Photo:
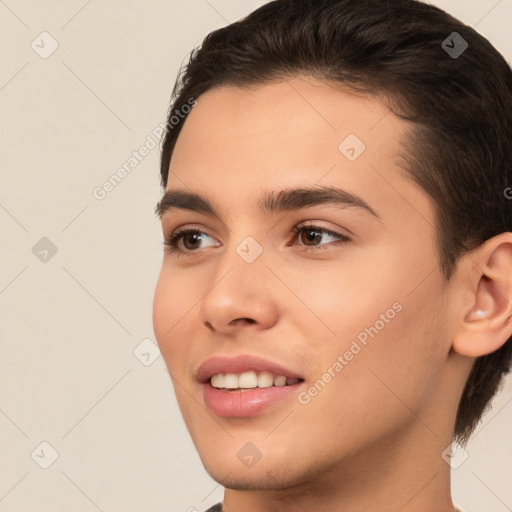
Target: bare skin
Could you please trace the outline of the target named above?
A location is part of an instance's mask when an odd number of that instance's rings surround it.
[[[287,512],[294,511],[351,512],[452,512],[449,466],[440,455],[451,443],[457,405],[474,358],[496,350],[512,333],[512,233],[501,234],[461,259],[451,280],[443,279],[434,238],[434,205],[428,195],[410,180],[396,162],[399,142],[410,126],[396,117],[376,98],[360,98],[313,79],[294,78],[247,89],[221,87],[202,94],[183,127],[172,157],[167,191],[180,189],[201,194],[220,212],[220,218],[183,209],[161,211],[164,237],[185,226],[203,233],[199,241],[184,236],[178,243],[179,253],[166,251],[155,295],[153,317],[156,337],[172,378],[179,406],[193,441],[209,475],[225,487],[224,512]],[[207,409],[196,373],[201,362],[214,355],[250,354],[273,361],[302,375],[301,395],[288,398],[249,418],[220,417]],[[261,196],[266,192],[332,186],[362,198],[374,213],[360,206],[321,204],[268,214],[257,207]],[[338,146],[350,134],[355,134],[367,148],[352,162]],[[235,249],[250,235],[264,252],[248,264]],[[250,441],[263,456],[252,468],[243,464],[236,454]],[[373,325],[379,331],[355,355],[346,355],[359,334]],[[302,221],[339,234],[340,238],[320,231],[315,239],[305,227],[298,235],[290,231]],[[319,391],[307,391],[329,370],[332,379]],[[346,363],[340,372],[332,368],[340,355]]]

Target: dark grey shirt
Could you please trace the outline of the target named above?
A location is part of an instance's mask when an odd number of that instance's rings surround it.
[[[222,503],[217,503],[217,504],[213,506],[206,511],[204,512],[222,512]],[[454,512],[463,512],[459,510],[461,509],[456,509],[456,511]]]
[[[206,511],[204,512],[222,512],[222,503],[218,503],[210,508]]]

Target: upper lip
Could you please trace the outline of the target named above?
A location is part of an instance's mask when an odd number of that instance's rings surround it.
[[[206,359],[200,366],[197,371],[197,378],[199,382],[204,383],[208,382],[212,375],[219,374],[233,373],[237,374],[249,371],[268,371],[276,376],[284,376],[292,378],[304,379],[301,375],[274,362],[250,355],[240,355],[233,357],[219,355]]]

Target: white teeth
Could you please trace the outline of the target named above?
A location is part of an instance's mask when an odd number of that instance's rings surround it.
[[[275,376],[273,380],[273,384],[280,387],[286,385],[286,380],[288,379],[284,376]]]
[[[301,379],[282,376],[283,375],[274,376],[271,372],[263,371],[258,373],[254,371],[250,371],[239,374],[230,373],[226,374],[218,374],[212,375],[210,383],[211,383],[212,387],[220,389],[244,389],[265,388],[273,386],[281,387],[287,385],[292,385],[298,382]]]
[[[238,378],[238,386],[236,387],[243,388],[253,388],[257,387],[258,383],[258,378],[256,372],[252,371],[248,371],[250,372],[245,372],[241,374]]]
[[[274,379],[272,374],[271,373],[267,371],[262,371],[258,376],[258,387],[260,388],[264,388],[271,387],[273,384]]]
[[[238,380],[238,376],[235,374],[226,374],[224,377],[223,387],[230,389],[235,389],[239,387]]]
[[[212,387],[216,387],[217,388],[222,386],[223,382],[223,376],[220,374],[216,374],[211,377],[211,383]]]

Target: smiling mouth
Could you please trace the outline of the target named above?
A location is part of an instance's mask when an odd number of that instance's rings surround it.
[[[280,402],[284,402],[296,394],[297,390],[305,381],[301,372],[286,365],[252,354],[242,354],[230,355],[217,354],[206,359],[197,369],[195,378],[202,385],[205,404],[210,411],[221,417],[248,417],[258,414]]]

